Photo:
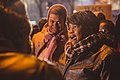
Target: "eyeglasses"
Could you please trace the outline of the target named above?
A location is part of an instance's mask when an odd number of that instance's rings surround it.
[[[81,24],[80,26],[76,25],[71,24],[73,25],[68,25],[67,23],[67,30],[70,30],[71,27],[73,31],[75,31],[79,28],[82,28]]]

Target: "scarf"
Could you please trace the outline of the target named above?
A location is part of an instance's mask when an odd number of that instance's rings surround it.
[[[81,54],[87,50],[91,49],[90,48],[96,44],[101,42],[105,40],[112,40],[112,36],[109,34],[107,34],[101,31],[102,32],[99,32],[95,34],[93,34],[87,37],[73,45],[70,44],[70,42],[67,42],[65,46],[65,51],[66,63],[69,62],[70,59],[75,56],[79,56],[79,54]]]
[[[61,42],[65,40],[65,34],[64,36],[63,31],[62,31],[56,35],[54,35],[50,37],[51,36],[46,36],[47,39],[45,40],[48,41],[46,48],[45,54],[44,57],[45,59],[50,61],[53,62],[52,58],[54,53],[57,48],[58,44],[57,43],[59,40]],[[49,39],[48,40],[48,38],[49,38]]]

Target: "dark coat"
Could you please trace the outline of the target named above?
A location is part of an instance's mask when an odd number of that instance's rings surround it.
[[[64,78],[65,76],[66,80],[119,80],[120,78],[120,53],[118,52],[113,48],[109,46],[107,45],[109,45],[106,41],[110,40],[111,38],[112,37],[105,34],[100,32],[101,33],[95,34],[94,34],[79,42],[78,43],[77,45],[79,49],[78,51],[75,51],[75,49],[72,50],[72,52],[75,52],[68,62],[65,69],[64,74]],[[68,51],[67,53],[69,53]]]

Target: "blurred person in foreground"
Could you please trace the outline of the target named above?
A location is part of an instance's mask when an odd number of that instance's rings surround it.
[[[37,33],[38,34],[33,35],[32,41],[33,41],[35,55],[39,58],[37,59],[48,61],[54,63],[58,62],[61,55],[62,52],[63,54],[64,50],[64,45],[67,40],[67,34],[66,27],[65,22],[66,24],[67,11],[65,7],[63,5],[59,4],[54,4],[56,5],[51,6],[48,11],[48,17],[47,22],[43,27],[42,31]]]
[[[112,47],[107,45],[104,40],[111,39],[111,35],[105,33],[101,31],[99,33],[99,25],[100,23],[98,19],[95,15],[95,14],[88,10],[86,11],[80,11],[75,13],[68,18],[68,36],[68,40],[65,46],[66,64],[66,66],[64,72],[64,78],[66,78],[66,80],[115,80],[120,79],[120,74],[119,76],[120,71],[119,66],[120,68],[119,62],[120,58],[120,54],[113,48]]]
[[[18,28],[18,31],[20,28],[21,33],[24,33],[24,35],[19,34],[19,31],[18,34],[17,36],[17,30],[16,30],[16,34],[12,34],[14,33],[11,34],[11,32],[9,34],[9,31],[8,32],[7,29],[8,30],[10,29],[2,27],[6,30],[6,31],[7,32],[4,32],[4,34],[8,35],[6,34],[13,35],[14,36],[10,39],[13,39],[14,43],[15,41],[16,47],[16,48],[20,50],[21,52],[30,54],[32,52],[31,48],[30,44],[31,46],[30,32],[31,34],[31,27],[29,26],[25,26],[29,24],[22,24],[24,23],[20,24],[21,23],[15,24],[14,22],[12,23],[16,25],[16,28]],[[2,11],[3,8],[5,12],[6,11],[7,13],[7,11],[11,13],[12,14],[23,17],[25,19],[28,21],[29,21],[26,9],[25,3],[21,0],[0,0],[0,6]],[[7,20],[6,23],[4,22],[4,25],[8,25],[11,23],[7,23]],[[19,25],[24,25],[20,27],[19,26]],[[3,16],[3,21],[4,21],[4,17]],[[12,17],[10,20],[12,21]],[[13,29],[11,28],[10,28],[11,30]],[[2,21],[2,16],[1,19]],[[21,36],[18,36],[19,35]],[[14,37],[15,36],[17,37]]]
[[[62,80],[62,76],[60,72],[55,65],[51,65],[43,61],[38,60],[37,58],[32,55],[30,55],[28,54],[29,50],[28,47],[32,47],[31,46],[29,43],[30,26],[29,22],[27,18],[23,17],[23,15],[22,15],[8,7],[7,7],[2,4],[2,0],[0,2],[0,80]],[[12,3],[17,3],[15,2],[20,0],[11,0],[9,0],[14,2]],[[8,0],[7,1],[6,2],[6,4]]]
[[[119,51],[120,53],[120,14],[119,12],[118,16],[115,27],[115,32],[117,44],[117,51]]]

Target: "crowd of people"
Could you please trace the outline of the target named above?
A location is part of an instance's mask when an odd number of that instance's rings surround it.
[[[85,10],[76,12],[69,16],[67,10],[64,5],[60,4],[55,4],[49,8],[47,18],[45,19],[40,19],[39,25],[34,26],[30,22],[24,2],[21,0],[0,0],[0,80],[119,80],[120,78],[120,37],[120,15],[119,13],[118,18],[115,24],[110,20],[108,20],[102,12],[96,16],[93,12],[89,10]]]

